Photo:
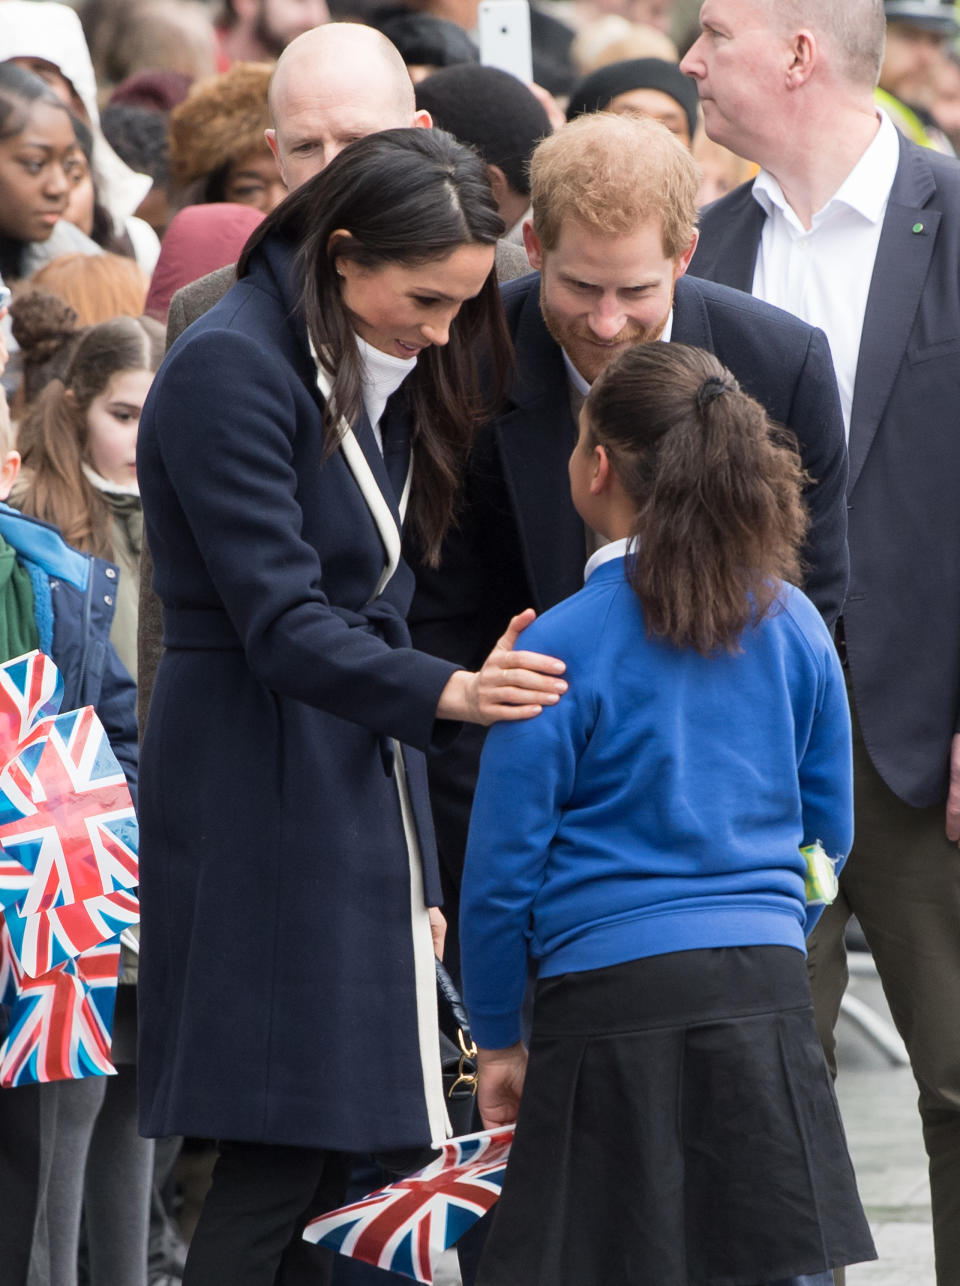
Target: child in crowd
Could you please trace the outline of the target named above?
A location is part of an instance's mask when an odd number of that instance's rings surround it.
[[[140,411],[164,352],[164,328],[151,318],[116,317],[91,327],[71,341],[74,345],[63,379],[51,379],[43,391],[30,405],[20,425],[18,440],[25,470],[13,502],[24,512],[56,525],[70,545],[117,563],[121,573],[115,588],[117,604],[111,638],[128,671],[136,676],[136,631],[142,534],[142,512],[136,474],[136,445]]]
[[[659,1286],[752,1286],[775,1282],[833,1282],[829,1268],[875,1257],[814,1023],[804,959],[805,939],[821,908],[806,905],[804,847],[820,841],[831,859],[844,860],[852,841],[850,726],[842,671],[817,610],[794,585],[805,524],[798,457],[713,355],[682,345],[653,343],[625,351],[591,387],[569,465],[573,499],[587,526],[608,541],[587,563],[585,588],[531,625],[521,645],[563,658],[571,690],[537,719],[493,728],[486,743],[471,823],[461,913],[464,991],[481,1057],[480,1110],[488,1128],[518,1120],[513,1150],[478,1278],[483,1286],[573,1286],[654,1282]],[[539,969],[528,1061],[520,1020],[529,959]]]
[[[0,1199],[5,1213],[2,1281],[76,1281],[77,1242],[86,1165],[97,1175],[94,1214],[88,1214],[91,1254],[97,1263],[99,1282],[139,1283],[138,1276],[110,1275],[118,1263],[125,1271],[130,1262],[121,1258],[129,1239],[129,1222],[114,1213],[104,1218],[105,1177],[127,1194],[131,1193],[130,1149],[116,1133],[90,1146],[92,1128],[107,1089],[108,1077],[0,1089]],[[137,767],[136,697],[134,683],[108,641],[114,606],[117,568],[69,547],[54,529],[0,503],[0,663],[38,648],[54,659],[64,680],[63,710],[94,705],[135,795]],[[0,502],[8,499],[21,459],[13,448],[6,399],[0,390]],[[138,1164],[147,1166],[139,1250],[145,1259],[145,1233],[151,1144],[136,1139],[135,1118],[131,1119]],[[0,1012],[0,1040],[5,1033],[6,1016]],[[132,1068],[126,1092],[133,1094]]]
[[[163,329],[154,319],[119,316],[65,337],[71,353],[62,378],[53,378],[29,406],[17,435],[24,468],[11,499],[22,512],[53,524],[70,546],[109,562],[104,600],[111,610],[110,640],[127,671],[135,678],[142,512],[135,468],[139,414],[163,354]],[[50,1257],[66,1269],[77,1260],[74,1228],[84,1196],[92,1286],[145,1286],[149,1198],[152,1179],[153,1143],[138,1136],[136,1120],[136,955],[124,944],[113,1032],[113,1059],[119,1073],[105,1081],[65,1082],[51,1092],[58,1098],[57,1137],[47,1201]],[[51,1274],[51,1286],[71,1286],[73,1279]]]

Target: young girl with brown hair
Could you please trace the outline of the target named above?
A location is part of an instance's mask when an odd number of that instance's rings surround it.
[[[830,1268],[875,1256],[813,1020],[803,942],[820,909],[806,904],[804,847],[820,841],[831,859],[845,859],[852,839],[850,728],[842,674],[829,634],[815,608],[795,586],[804,523],[799,459],[714,356],[679,344],[651,342],[626,351],[590,388],[569,467],[573,501],[588,526],[610,542],[588,561],[585,587],[525,630],[521,644],[563,658],[571,687],[565,699],[533,721],[495,727],[486,742],[471,823],[461,910],[464,991],[481,1056],[480,1109],[488,1128],[518,1121],[513,1151],[479,1274],[483,1286],[581,1286],[585,1283],[727,1286],[832,1281]],[[520,1021],[529,960],[539,972],[528,1060]]]
[[[140,411],[163,355],[164,329],[153,319],[122,316],[96,325],[79,334],[63,379],[53,378],[30,406],[19,428],[18,443],[25,471],[11,501],[25,513],[55,525],[70,545],[118,564],[117,605],[110,637],[128,670],[136,678],[136,626],[142,529],[142,515],[136,471],[136,445]]]

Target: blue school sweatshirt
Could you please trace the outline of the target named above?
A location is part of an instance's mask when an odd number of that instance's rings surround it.
[[[495,725],[485,743],[470,825],[461,904],[464,993],[475,1039],[484,1048],[504,1048],[521,1038],[520,1014],[529,957],[540,977],[594,969],[666,952],[726,946],[785,945],[800,950],[821,909],[806,906],[801,846],[820,839],[831,858],[845,860],[852,843],[852,774],[849,714],[843,676],[830,636],[813,604],[796,587],[784,586],[781,606],[742,635],[739,653],[705,656],[647,636],[641,604],[626,580],[623,555],[596,566],[583,590],[549,611],[524,632],[518,646],[563,658],[569,692],[531,721]]]

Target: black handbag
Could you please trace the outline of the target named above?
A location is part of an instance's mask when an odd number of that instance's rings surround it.
[[[476,1046],[471,1037],[468,1016],[456,987],[442,963],[435,957],[437,992],[439,1042],[444,1094],[447,1110],[454,1136],[469,1134],[482,1127],[473,1113],[478,1081]],[[375,1161],[393,1178],[419,1170],[440,1155],[436,1149],[425,1147],[384,1151],[376,1154]]]
[[[474,1103],[478,1084],[477,1049],[470,1032],[469,1020],[461,998],[449,974],[441,962],[435,957],[437,989],[439,1040],[444,1092],[447,1109],[455,1137],[472,1132],[479,1127],[474,1116]]]

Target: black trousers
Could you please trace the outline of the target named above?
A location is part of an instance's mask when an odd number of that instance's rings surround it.
[[[6,1286],[25,1286],[39,1196],[40,1176],[40,1146],[39,1085],[25,1085],[17,1088],[0,1090],[0,1203],[2,1235],[2,1249],[0,1253],[0,1280]]]
[[[320,1149],[221,1141],[212,1179],[190,1247],[182,1286],[327,1286],[331,1277],[333,1253],[302,1241],[301,1232],[310,1218],[343,1204],[352,1158],[347,1154]]]

